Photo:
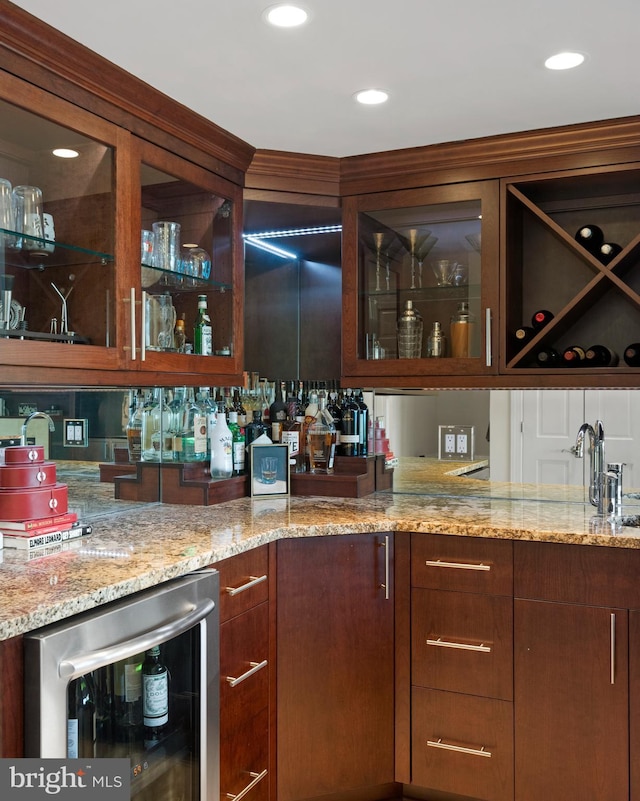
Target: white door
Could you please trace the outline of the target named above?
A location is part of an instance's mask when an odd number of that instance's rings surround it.
[[[525,483],[579,485],[584,484],[584,460],[577,459],[570,449],[575,443],[577,432],[584,419],[584,392],[580,390],[522,390],[512,392],[512,481]]]
[[[584,485],[589,469],[588,450],[586,446],[584,459],[576,459],[570,450],[574,444],[579,427],[584,421],[594,425],[597,419],[602,421],[605,435],[605,462],[624,462],[623,489],[636,488],[640,485],[640,462],[636,455],[640,446],[640,392],[636,390],[521,390],[512,392],[511,415],[512,468],[511,480],[516,482]]]

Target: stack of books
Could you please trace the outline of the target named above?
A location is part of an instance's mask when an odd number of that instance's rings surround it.
[[[76,513],[72,512],[67,512],[62,514],[41,518],[18,521],[0,521],[0,530],[4,547],[21,549],[31,551],[76,539],[91,533],[92,525],[80,522]]]

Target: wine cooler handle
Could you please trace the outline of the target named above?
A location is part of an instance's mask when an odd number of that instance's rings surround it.
[[[487,307],[485,311],[485,352],[486,366],[489,367],[492,365],[492,341],[491,324],[492,320],[491,315],[491,308]]]
[[[108,664],[115,663],[147,650],[154,646],[174,638],[194,627],[214,609],[216,603],[208,597],[198,604],[194,604],[188,613],[168,622],[161,626],[152,629],[124,642],[97,651],[72,656],[62,661],[59,666],[59,674],[61,678],[76,678]]]

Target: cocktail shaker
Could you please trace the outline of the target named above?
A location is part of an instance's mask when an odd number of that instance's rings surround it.
[[[398,358],[420,358],[422,350],[423,323],[422,318],[418,311],[413,308],[413,302],[407,299],[402,313],[398,320],[397,325]]]
[[[427,339],[427,357],[432,358],[443,358],[446,354],[446,336],[442,333],[441,324],[436,321],[433,325],[432,329]]]

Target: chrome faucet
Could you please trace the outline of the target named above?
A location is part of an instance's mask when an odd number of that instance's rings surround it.
[[[589,449],[590,461],[589,502],[595,506],[599,506],[600,494],[600,475],[604,470],[604,430],[602,421],[597,420],[594,427],[587,423],[584,423],[580,426],[573,451],[576,458],[582,458],[584,453],[584,442],[585,434],[589,436],[590,445]]]
[[[51,432],[55,431],[55,426],[53,420],[47,413],[40,411],[35,411],[26,417],[23,423],[21,431],[21,445],[26,446],[27,444],[27,427],[31,420],[35,418],[43,418],[49,421],[49,431]]]

